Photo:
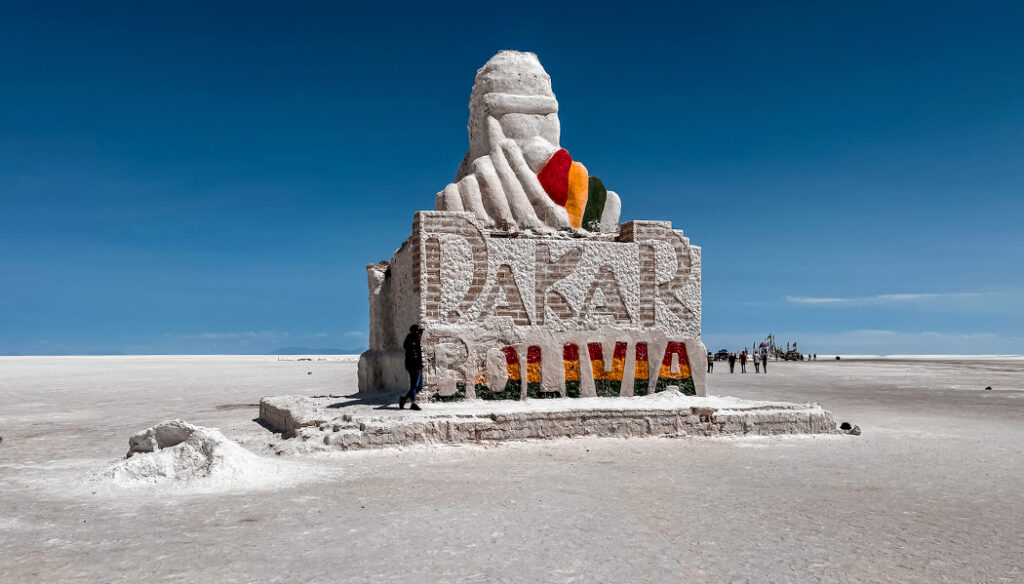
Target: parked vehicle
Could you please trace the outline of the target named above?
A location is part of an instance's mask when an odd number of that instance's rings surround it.
[[[790,350],[784,354],[784,361],[803,361],[803,355],[795,350]]]
[[[728,359],[729,353],[726,349],[719,350],[714,356],[714,361],[724,361]]]

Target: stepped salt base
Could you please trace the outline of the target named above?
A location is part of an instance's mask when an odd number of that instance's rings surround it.
[[[266,397],[260,400],[260,421],[286,438],[277,447],[279,453],[311,452],[326,450],[346,450],[431,444],[488,443],[501,441],[582,437],[667,437],[806,434],[831,434],[839,432],[831,413],[814,404],[750,401],[727,397],[691,397],[671,390],[644,397],[559,399],[530,399],[519,401],[470,400],[461,402],[425,404],[422,411],[398,410],[396,396],[367,395],[339,396],[288,396]]]

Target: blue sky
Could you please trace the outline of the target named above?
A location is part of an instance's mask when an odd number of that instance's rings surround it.
[[[1024,228],[1024,5],[1014,2],[738,2],[642,4],[495,3],[430,5],[315,3],[5,3],[0,33],[0,353],[260,353],[290,345],[349,348],[367,343],[365,264],[387,258],[409,233],[413,212],[433,206],[433,194],[451,180],[466,148],[467,103],[474,73],[499,48],[535,51],[552,77],[561,108],[562,144],[623,198],[623,219],[669,219],[704,249],[704,333],[709,348],[739,348],[772,331],[819,353],[1021,353],[1024,345]]]

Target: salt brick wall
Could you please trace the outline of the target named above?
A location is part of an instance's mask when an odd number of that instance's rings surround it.
[[[504,387],[509,372],[502,349],[507,346],[516,347],[523,379],[522,395],[526,395],[527,347],[536,346],[541,350],[541,389],[566,395],[562,346],[575,342],[580,350],[580,395],[596,395],[587,343],[602,343],[608,369],[616,341],[628,342],[620,394],[632,395],[637,343],[646,343],[649,356],[649,391],[656,391],[663,356],[670,341],[685,343],[695,392],[703,396],[706,350],[700,340],[700,250],[668,222],[634,221],[622,225],[616,237],[499,237],[480,229],[472,213],[423,211],[416,214],[412,234],[388,264],[368,265],[370,292],[370,348],[360,360],[360,390],[396,389],[409,383],[403,364],[402,341],[411,323],[424,325],[425,387],[428,392],[450,395],[463,383],[470,398],[474,393],[474,381],[486,380],[491,389]],[[672,371],[678,371],[678,359],[674,357]]]

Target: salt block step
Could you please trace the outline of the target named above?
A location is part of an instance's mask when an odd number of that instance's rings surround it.
[[[664,392],[652,396],[625,398],[548,399],[498,402],[479,400],[449,404],[427,404],[421,412],[399,409],[379,394],[368,397],[333,398],[296,396],[265,397],[260,401],[260,419],[266,425],[305,446],[291,451],[345,450],[431,444],[485,443],[497,441],[566,438],[585,436],[612,437],[670,437],[748,435],[819,434],[838,433],[832,414],[816,404],[747,401],[733,398],[685,396],[676,392]]]

